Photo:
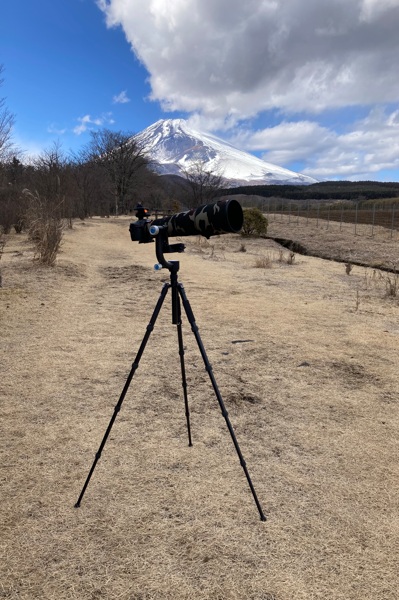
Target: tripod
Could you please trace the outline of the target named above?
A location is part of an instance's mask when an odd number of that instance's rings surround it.
[[[221,410],[236,450],[262,521],[266,519],[259,501],[227,412],[226,408],[218,387],[195,321],[194,315],[182,284],[178,282],[179,261],[168,261],[163,257],[164,252],[184,252],[184,244],[169,245],[165,228],[156,228],[156,254],[159,262],[156,268],[166,267],[170,272],[170,283],[165,283],[163,287],[139,349],[116,406],[81,492],[75,506],[79,507],[111,430],[115,420],[119,412],[134,375],[138,367],[143,353],[167,294],[170,288],[172,296],[172,324],[177,326],[178,341],[183,391],[189,446],[192,446],[189,406],[188,400],[181,317],[181,302],[195,338]]]

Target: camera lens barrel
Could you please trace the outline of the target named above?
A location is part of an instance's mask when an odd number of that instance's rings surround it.
[[[217,235],[227,233],[237,233],[241,230],[243,223],[243,212],[240,203],[236,199],[220,200],[214,203],[201,206],[188,211],[175,214],[169,217],[153,220],[151,226],[162,226],[167,225],[167,232],[169,237],[178,236],[203,235],[208,238],[213,235]]]

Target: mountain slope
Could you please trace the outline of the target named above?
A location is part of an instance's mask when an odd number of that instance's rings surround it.
[[[159,120],[135,136],[136,140],[143,145],[154,165],[155,170],[161,174],[170,174],[184,176],[184,171],[188,171],[195,162],[201,162],[207,170],[218,172],[223,175],[227,186],[231,187],[239,185],[286,184],[308,185],[317,182],[312,178],[266,162],[248,153],[239,150],[228,143],[215,136],[196,131],[187,125],[186,121],[179,119]]]

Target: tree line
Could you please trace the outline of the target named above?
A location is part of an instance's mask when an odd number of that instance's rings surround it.
[[[74,218],[84,219],[94,215],[105,216],[131,213],[138,202],[154,211],[175,212],[209,202],[217,196],[222,185],[222,175],[210,172],[200,163],[192,165],[184,174],[183,178],[157,175],[145,149],[131,132],[115,131],[104,128],[91,132],[89,142],[76,152],[66,153],[58,141],[33,159],[26,161],[13,142],[12,133],[15,117],[6,107],[5,100],[0,98],[0,232],[7,233],[13,227],[19,232],[29,227],[29,218],[39,206],[41,214],[46,211],[55,218],[71,223]]]
[[[95,215],[103,216],[125,214],[131,212],[137,202],[161,208],[171,203],[170,189],[162,184],[160,178],[150,169],[150,162],[143,149],[135,141],[131,134],[103,129],[92,132],[90,142],[77,153],[66,154],[57,142],[27,163],[15,152],[8,152],[0,158],[0,224],[6,233],[14,226],[18,230],[24,229],[27,212],[33,194],[40,199],[47,207],[61,218],[70,221],[75,218],[83,219]]]
[[[307,200],[338,200],[361,201],[394,198],[399,198],[399,182],[387,182],[365,181],[354,182],[348,181],[328,181],[307,185],[266,185],[242,186],[223,190],[223,195],[254,195],[269,198],[281,198],[289,200],[296,200],[300,201]]]

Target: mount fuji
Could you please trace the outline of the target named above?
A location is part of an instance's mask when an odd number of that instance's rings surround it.
[[[315,179],[266,162],[246,152],[240,150],[219,138],[210,134],[197,131],[193,129],[182,119],[160,120],[134,136],[135,141],[144,149],[151,161],[156,172],[162,175],[175,175],[184,177],[185,172],[190,170],[193,165],[200,162],[205,170],[221,174],[227,187],[246,185],[288,184],[293,185],[308,185],[316,183]]]

